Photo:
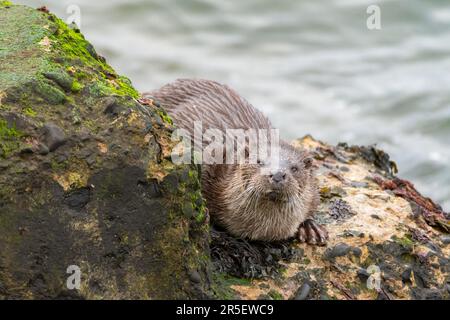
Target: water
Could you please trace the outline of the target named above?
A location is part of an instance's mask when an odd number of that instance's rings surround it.
[[[178,1],[172,0],[156,1],[134,0],[95,1],[90,0],[52,1],[23,0],[16,2],[37,6],[44,5],[61,17],[68,17],[67,6],[74,3],[81,8],[81,30],[97,49],[117,71],[130,77],[137,88],[143,91],[156,88],[179,77],[196,77],[212,79],[229,84],[270,117],[285,138],[292,139],[310,133],[315,137],[331,143],[345,141],[351,144],[369,144],[376,143],[390,154],[399,166],[400,176],[412,180],[420,191],[442,204],[446,211],[450,209],[450,3],[446,0],[439,1],[399,0],[384,1],[348,0],[279,0],[216,1],[212,0]],[[366,26],[367,6],[374,3],[380,5],[382,30],[369,31]]]

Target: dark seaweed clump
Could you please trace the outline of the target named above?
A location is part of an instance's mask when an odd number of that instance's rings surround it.
[[[390,159],[390,157],[387,153],[380,149],[376,148],[376,145],[364,146],[350,146],[346,143],[339,143],[337,148],[342,148],[346,151],[358,154],[365,160],[370,163],[372,163],[378,168],[384,171],[387,175],[391,177],[398,173],[398,171],[396,163]]]
[[[211,257],[215,271],[225,273],[232,276],[243,278],[259,278],[274,277],[279,274],[282,268],[281,261],[291,261],[295,258],[303,255],[302,249],[292,248],[291,241],[268,242],[250,241],[235,238],[226,232],[214,226],[211,230]]]

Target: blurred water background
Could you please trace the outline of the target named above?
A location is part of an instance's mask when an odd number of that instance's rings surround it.
[[[401,177],[411,179],[419,190],[450,210],[450,2],[446,0],[372,0],[256,0],[234,1],[204,0],[114,0],[104,1],[82,0],[56,0],[50,1],[19,0],[14,1],[36,7],[44,5],[64,19],[71,15],[66,10],[72,3],[81,9],[81,29],[87,38],[118,72],[131,78],[135,86],[142,91],[153,89],[180,77],[193,77],[213,79],[230,85],[257,107],[265,112],[280,130],[284,138],[292,139],[310,133],[316,138],[332,143],[343,141],[353,144],[369,144],[376,143],[398,163]],[[367,6],[377,4],[381,10],[381,30],[368,30],[366,26]]]

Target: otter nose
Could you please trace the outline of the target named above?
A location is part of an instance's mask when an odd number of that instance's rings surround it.
[[[278,183],[282,182],[285,179],[286,175],[284,172],[280,172],[280,171],[272,175],[270,175],[270,179],[271,178],[273,182]]]

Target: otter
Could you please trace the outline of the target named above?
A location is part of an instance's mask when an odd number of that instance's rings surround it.
[[[297,236],[300,242],[312,244],[324,245],[328,237],[327,231],[311,218],[319,203],[319,197],[312,159],[306,151],[295,148],[288,143],[280,139],[279,144],[279,160],[276,167],[271,166],[271,160],[259,159],[257,163],[229,164],[203,164],[201,170],[202,193],[206,201],[212,222],[223,227],[233,236],[245,239],[267,241],[285,240]],[[174,82],[166,85],[157,90],[142,94],[144,98],[154,99],[159,102],[173,120],[175,125],[192,133],[195,121],[201,121],[204,129],[213,128],[222,130],[231,129],[272,129],[273,127],[268,118],[228,86],[208,80],[179,79]]]

